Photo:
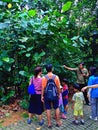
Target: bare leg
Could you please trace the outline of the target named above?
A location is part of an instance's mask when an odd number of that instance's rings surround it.
[[[68,109],[68,105],[65,106],[65,110],[67,113]]]
[[[83,115],[79,116],[82,118],[80,119],[84,119],[84,116]]]
[[[30,114],[29,112],[29,118],[31,121],[32,116],[31,112]]]
[[[48,125],[49,126],[51,126],[51,110],[46,110],[47,117]]]
[[[78,116],[74,116],[75,120],[79,121],[78,120]]]
[[[59,126],[63,123],[60,121],[60,112],[58,107],[55,111],[56,117],[56,121]]]
[[[38,115],[39,121],[42,121],[42,115]]]

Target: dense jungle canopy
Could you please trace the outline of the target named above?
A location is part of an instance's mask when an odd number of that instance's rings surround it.
[[[53,63],[55,73],[62,77],[62,76],[68,78],[70,82],[75,81],[75,72],[70,72],[66,70],[62,67],[64,63],[65,65],[72,67],[76,67],[79,62],[84,61],[88,69],[93,65],[97,65],[98,61],[98,29],[98,0],[0,0],[0,59],[0,96],[2,101],[6,101],[15,94],[22,95],[27,95],[27,88],[29,79],[33,74],[34,68],[38,65],[42,66],[44,75],[45,73],[44,65],[48,63]]]

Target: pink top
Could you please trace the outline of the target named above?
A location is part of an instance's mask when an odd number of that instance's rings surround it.
[[[33,81],[36,93],[37,94],[41,94],[42,86],[42,78],[40,77],[34,78],[34,77],[30,79],[30,85]]]
[[[63,87],[63,93],[65,93],[64,99],[68,99],[68,87],[69,86],[65,85]]]
[[[68,90],[68,86],[66,85],[63,86],[63,91]]]

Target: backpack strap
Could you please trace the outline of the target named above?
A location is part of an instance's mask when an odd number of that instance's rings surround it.
[[[52,79],[54,80],[56,76],[56,75],[53,74],[51,79],[48,75],[45,75],[45,77],[47,80]]]
[[[32,77],[31,80],[31,84],[33,84],[34,77]]]

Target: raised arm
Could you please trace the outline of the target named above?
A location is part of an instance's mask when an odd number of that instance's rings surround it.
[[[98,84],[94,84],[96,85],[87,86],[83,87],[82,90],[83,91],[87,90],[85,89],[94,88],[98,88]]]
[[[65,65],[63,65],[64,68],[69,70],[73,70],[71,71],[76,70],[78,69],[76,68],[67,67],[66,65]]]

